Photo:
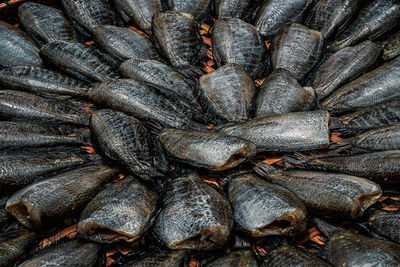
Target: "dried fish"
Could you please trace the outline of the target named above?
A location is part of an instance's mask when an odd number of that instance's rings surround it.
[[[43,45],[49,42],[60,40],[71,41],[78,41],[78,37],[77,34],[68,20],[57,10],[49,6],[31,2],[24,2],[18,9],[18,19],[20,24],[33,38],[39,45]]]
[[[28,253],[31,248],[34,247],[38,238],[38,234],[28,230],[24,229],[18,231],[0,235],[0,267],[13,266],[14,261],[16,261],[22,256]]]
[[[31,40],[29,36],[24,32],[10,24],[0,21],[0,39],[2,40],[2,44],[0,47],[0,69],[10,67],[27,64],[34,65],[41,65],[43,62],[39,55],[39,49],[35,43],[35,42]]]
[[[248,22],[251,22],[256,14],[257,9],[258,10],[262,0],[214,0],[214,8],[216,19],[225,18],[238,18]]]
[[[205,17],[208,10],[212,5],[212,0],[165,0],[170,10],[175,11],[181,12],[188,13],[192,14],[195,19],[197,20],[197,19]]]
[[[216,171],[226,170],[227,169],[232,168],[252,158],[256,153],[256,148],[254,144],[249,141],[239,138],[213,132],[172,129],[167,129],[158,136],[169,156],[177,160],[198,167],[203,167],[212,169]]]
[[[206,75],[201,76],[199,80],[199,86],[201,93],[201,98],[202,106],[207,108],[208,112],[223,120],[230,121],[244,121],[250,118],[250,114],[253,98],[256,92],[256,90],[252,79],[240,65],[229,63]]]
[[[288,246],[283,246],[268,253],[267,257],[264,261],[265,266],[278,267],[284,266],[289,267],[327,267],[331,266],[330,264],[321,259],[316,256],[310,254],[291,245],[286,245]]]
[[[49,63],[78,79],[85,81],[93,81],[102,82],[117,79],[119,75],[114,67],[110,64],[108,59],[91,46],[74,42],[56,41],[47,44],[41,48],[40,55]]]
[[[173,266],[180,267],[187,266],[184,263],[188,257],[188,251],[182,250],[177,251],[164,251],[153,254],[134,260],[122,265],[122,266],[127,267],[147,267],[154,266],[165,267],[169,267]]]
[[[235,63],[243,67],[253,79],[264,77],[268,67],[269,61],[269,54],[264,41],[254,26],[237,18],[224,18],[216,21],[214,26],[212,35],[213,55],[218,67],[220,67],[228,63]]]
[[[259,266],[257,261],[252,250],[241,250],[239,251],[232,252],[225,256],[219,258],[208,264],[207,267],[257,267]]]
[[[400,225],[400,212],[398,211],[374,210],[368,215],[367,225],[369,229],[378,234],[395,242],[400,243],[400,234],[398,230]]]
[[[70,171],[35,183],[18,191],[8,199],[6,206],[7,211],[11,213],[21,224],[30,229],[36,228],[40,228],[52,222],[61,220],[74,213],[79,211],[93,198],[103,185],[109,181],[117,171],[105,166],[90,166]]]
[[[228,195],[233,208],[235,224],[237,228],[249,234],[254,237],[259,237],[271,235],[292,235],[304,231],[306,227],[307,215],[306,208],[297,196],[288,190],[280,186],[269,183],[259,178],[253,174],[246,174],[235,177],[229,182]]]
[[[219,127],[219,131],[227,135],[236,136],[247,140],[251,140],[257,147],[257,151],[282,151],[289,152],[310,150],[327,147],[329,144],[329,128],[328,130],[329,114],[325,111],[320,111],[302,112],[290,113],[257,119],[234,125],[230,125]]]
[[[384,43],[383,50],[383,59],[386,60],[390,60],[394,59],[400,55],[400,33],[398,33],[396,34]]]
[[[190,174],[173,180],[167,189],[163,207],[157,219],[154,228],[155,235],[169,248],[175,250],[180,249],[211,250],[223,247],[227,243],[233,226],[232,209],[227,199],[218,191],[205,183],[197,173]]]
[[[283,114],[291,112],[304,111],[310,110],[316,103],[316,96],[313,88],[300,86],[294,76],[289,72],[282,69],[278,69],[268,75],[268,77],[262,84],[256,96],[255,107],[255,118],[259,118],[263,117]]]
[[[315,30],[312,30],[301,24],[291,23],[292,24],[287,24],[280,29],[276,36],[272,41],[271,46],[271,61],[273,69],[284,69],[292,73],[300,82],[319,60],[323,47],[324,38],[322,37],[321,33]]]

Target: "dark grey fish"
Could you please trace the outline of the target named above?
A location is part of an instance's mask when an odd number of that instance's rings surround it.
[[[163,176],[158,170],[162,170],[167,169],[168,163],[164,162],[163,166],[156,166],[159,162],[157,159],[159,152],[153,143],[147,129],[142,125],[140,121],[133,117],[126,115],[123,113],[110,110],[100,110],[93,113],[90,124],[91,131],[102,151],[110,158],[121,164],[132,173],[146,179],[157,176]]]
[[[39,47],[34,43],[26,33],[15,27],[7,23],[0,21],[0,39],[2,40],[2,44],[0,46],[0,69],[10,67],[27,64],[34,65],[42,65],[42,60],[39,55]]]
[[[81,214],[80,220],[77,226],[77,232],[86,239],[96,242],[109,244],[123,240],[130,243],[141,237],[151,224],[153,215],[156,210],[157,195],[137,179],[132,176],[128,176],[117,182],[110,185],[91,200]]]
[[[359,9],[363,1],[359,0],[320,0],[314,7],[307,24],[308,28],[314,29],[320,31],[323,37],[328,40],[334,37],[337,32],[339,32],[345,28],[354,16]]]
[[[7,211],[10,213],[24,226],[31,229],[38,228],[48,225],[52,222],[59,221],[82,209],[96,194],[101,188],[105,184],[112,178],[117,171],[105,166],[90,166],[71,171],[43,180],[39,181],[18,191],[8,199],[6,206]]]
[[[25,267],[38,267],[45,266],[51,264],[52,267],[82,266],[92,267],[97,266],[98,258],[100,257],[101,249],[101,245],[94,243],[88,243],[78,240],[74,240],[56,246],[52,248],[40,255],[34,257],[26,261],[18,266]]]
[[[332,173],[295,170],[281,170],[260,161],[254,170],[270,182],[277,184],[286,188],[298,196],[310,211],[323,216],[344,217],[354,219],[362,215],[366,209],[378,201],[382,195],[382,191],[379,185],[367,179],[353,176]]]
[[[332,113],[342,113],[357,110],[395,97],[400,96],[400,91],[398,86],[400,82],[400,57],[388,63],[367,73],[355,80],[337,90],[321,102],[321,106]]]
[[[264,0],[259,10],[256,18],[254,24],[257,29],[261,35],[265,38],[270,38],[276,35],[282,26],[287,23],[296,22],[300,22],[305,13],[313,2],[313,0]]]
[[[184,267],[185,262],[188,257],[188,251],[182,250],[176,251],[167,251],[157,252],[148,256],[142,257],[140,259],[136,259],[127,263],[126,263],[121,266],[128,267],[151,267],[155,266],[162,267],[172,267],[170,266],[179,267]]]
[[[159,240],[170,249],[176,250],[183,249],[206,250],[213,250],[223,247],[228,241],[233,225],[232,209],[226,197],[216,190],[204,182],[198,174],[193,173],[186,176],[174,179],[167,189],[163,207],[157,219],[154,227],[154,231]]]
[[[169,10],[192,14],[195,19],[203,18],[206,14],[211,6],[212,1],[210,0],[165,0],[168,6]]]
[[[178,128],[183,128],[191,126],[195,124],[192,120],[194,111],[188,107],[178,98],[171,96],[167,96],[160,91],[146,84],[134,80],[122,79],[112,82],[107,82],[94,87],[90,94],[91,100],[106,106],[110,108],[136,117],[149,123],[155,124],[162,127],[164,126]]]
[[[107,58],[92,47],[88,45],[72,42],[60,41],[56,41],[47,44],[40,49],[40,54],[47,62],[61,70],[68,73],[78,79],[86,81],[93,81],[102,82],[116,79],[119,75],[116,69],[109,62]]]
[[[328,267],[332,265],[319,258],[297,248],[291,245],[287,245],[271,251],[267,255],[267,256],[264,260],[264,265],[270,267],[283,267],[281,266],[290,267]]]
[[[259,237],[271,235],[292,235],[304,231],[306,227],[307,217],[307,209],[297,196],[288,190],[280,186],[269,183],[259,178],[253,174],[245,174],[233,178],[229,183],[228,190],[228,196],[233,208],[235,224],[238,229],[247,233],[254,237]]]
[[[289,72],[282,69],[278,69],[268,75],[267,79],[263,82],[256,95],[255,108],[255,118],[277,115],[291,112],[304,111],[310,110],[316,103],[316,96],[313,88],[300,86],[295,77]]]
[[[400,54],[400,33],[397,33],[384,43],[383,50],[383,59],[386,60],[391,60],[399,56]]]
[[[135,31],[128,28],[107,25],[106,25],[96,27],[92,30],[92,34],[95,42],[102,48],[106,51],[113,55],[122,60],[126,60],[131,58],[152,59],[159,59],[158,53],[155,49],[151,40],[139,33]]]
[[[21,257],[25,255],[34,247],[36,243],[38,238],[38,234],[34,232],[25,229],[18,231],[0,235],[0,266],[2,267],[13,266],[13,263],[17,261]]]
[[[63,74],[37,66],[27,65],[23,65],[6,69],[0,71],[0,84],[4,90],[5,89],[30,92],[41,95],[52,94],[70,95],[80,97],[87,97],[92,86],[89,84],[72,78]]]
[[[344,33],[339,36],[334,45],[338,48],[342,48],[353,45],[365,40],[369,40],[373,41],[397,26],[400,18],[400,2],[396,0],[373,0],[363,7],[363,9],[359,12],[357,17],[349,26]]]
[[[246,21],[251,22],[256,14],[256,10],[257,11],[262,0],[214,0],[214,10],[216,19],[232,17],[230,18],[238,18]]]
[[[157,60],[135,59],[135,58],[124,62],[119,69],[124,76],[128,78],[143,82],[157,88],[168,96],[171,93],[181,96],[185,100],[195,106],[199,106],[197,98],[198,92],[191,83],[193,83],[171,67]]]
[[[68,20],[59,11],[52,7],[32,2],[26,2],[18,7],[18,19],[21,26],[37,41],[39,45],[43,45],[49,42],[60,40],[71,41],[78,41],[78,37],[77,34]]]
[[[269,59],[269,54],[266,45],[264,41],[254,26],[237,18],[224,18],[216,21],[213,30],[212,35],[213,55],[218,67],[220,67],[228,63],[235,63],[243,67],[253,79],[264,77],[268,67]]]
[[[398,211],[374,210],[368,215],[367,225],[370,230],[377,234],[395,242],[400,243],[400,234],[398,230],[400,226],[400,212]]]
[[[287,24],[281,28],[276,36],[272,41],[271,46],[271,61],[273,69],[284,69],[292,73],[298,81],[301,81],[304,77],[313,67],[319,59],[323,48],[323,44],[324,40],[319,31],[312,30],[301,24],[291,23],[292,24]]]
[[[253,81],[244,69],[239,65],[231,63],[226,64],[215,71],[206,75],[201,76],[199,80],[199,85],[201,97],[201,101],[204,107],[213,115],[225,121],[244,121],[250,118],[250,114],[252,106],[252,102],[256,91]]]
[[[254,144],[247,140],[218,133],[205,131],[197,131],[173,129],[168,129],[159,134],[159,139],[168,153],[170,157],[197,167],[203,167],[219,171],[232,168],[252,158],[256,153],[256,148]]]
[[[314,87],[319,99],[326,97],[340,87],[344,85],[348,82],[358,77],[362,74],[371,69],[373,66],[377,64],[381,57],[382,53],[382,49],[376,44],[370,41],[365,41],[353,47],[347,47],[338,51],[326,60],[321,66],[317,72],[314,82]]]
[[[229,253],[229,254],[219,258],[208,264],[207,263],[207,267],[257,267],[259,266],[257,261],[254,255],[254,252],[250,250],[239,250],[241,251],[237,251]]]
[[[251,140],[256,145],[259,152],[264,151],[282,151],[289,152],[310,150],[327,147],[329,144],[329,131],[328,124],[330,115],[325,111],[312,111],[308,112],[304,112],[290,113],[257,119],[234,125],[223,126],[219,128],[220,132],[228,135],[240,137],[247,140]]]
[[[90,112],[76,105],[64,103],[59,100],[42,97],[23,92],[8,90],[0,91],[0,118],[15,119],[32,119],[75,124],[80,125],[88,125]]]

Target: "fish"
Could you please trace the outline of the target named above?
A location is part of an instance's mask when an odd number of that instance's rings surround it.
[[[51,248],[45,252],[23,262],[18,266],[25,267],[38,267],[50,264],[55,267],[68,266],[87,266],[89,267],[98,266],[99,259],[101,256],[101,245],[95,243],[85,242],[78,240],[73,240],[58,245]]]
[[[400,211],[390,211],[373,209],[368,215],[366,224],[369,229],[380,236],[381,236],[397,243],[400,243],[400,235],[398,231],[399,227],[400,217]]]
[[[261,78],[265,76],[269,66],[269,53],[263,39],[254,26],[237,18],[222,18],[215,22],[212,33],[212,38],[213,56],[218,68],[228,63],[234,63],[243,67],[253,79]]]
[[[169,10],[186,13],[188,13],[192,14],[195,19],[198,20],[205,17],[207,14],[212,5],[212,0],[165,0]]]
[[[386,64],[381,66],[365,74],[353,81],[335,91],[320,103],[321,107],[334,114],[338,114],[352,111],[376,104],[383,101],[399,96],[400,96],[400,93],[398,89],[398,85],[400,81],[400,57]]]
[[[396,0],[373,0],[366,4],[358,13],[358,15],[342,34],[337,37],[334,43],[334,47],[338,49],[353,45],[365,40],[369,40],[373,41],[377,39],[394,28],[397,24],[400,17],[400,3]]]
[[[172,129],[167,129],[160,133],[159,138],[160,141],[166,151],[168,156],[174,159],[191,165],[197,167],[202,167],[211,169],[215,171],[219,171],[233,168],[244,162],[249,160],[254,157],[257,151],[255,145],[249,141],[243,139],[214,132]]]
[[[91,117],[90,126],[91,132],[102,151],[107,157],[112,159],[125,167],[130,172],[144,179],[151,179],[152,177],[163,176],[160,170],[168,169],[168,162],[163,162],[162,166],[157,166],[161,160],[158,154],[163,152],[158,151],[150,136],[150,134],[140,121],[133,117],[120,112],[103,109],[94,112]]]
[[[159,129],[165,127],[183,128],[190,127],[200,127],[192,120],[195,115],[194,107],[190,108],[177,97],[169,96],[164,94],[155,88],[138,81],[127,79],[121,79],[116,81],[103,83],[94,87],[90,93],[89,99],[95,102],[103,105],[113,110],[120,111],[144,121],[148,124],[152,124],[153,128]]]
[[[262,84],[258,90],[255,99],[255,118],[259,118],[283,114],[293,112],[306,111],[311,110],[316,103],[316,94],[313,88],[300,86],[295,77],[289,72],[283,69],[278,69],[269,74],[267,79]]]
[[[118,10],[123,11],[130,20],[137,26],[143,30],[147,33],[151,35],[152,22],[152,18],[155,13],[163,11],[163,0],[112,0],[116,6]]]
[[[76,78],[88,82],[103,82],[117,79],[119,75],[116,68],[110,64],[107,58],[91,46],[74,42],[60,41],[54,41],[43,46],[40,50],[40,54],[46,62]]]
[[[306,229],[307,217],[307,212],[306,208],[300,199],[294,194],[283,187],[265,181],[254,174],[250,173],[234,177],[229,183],[227,191],[229,200],[232,205],[235,225],[239,229],[254,237],[261,237],[271,235],[293,235],[302,232]]]
[[[254,255],[253,251],[249,250],[238,250],[240,251],[235,251],[217,259],[206,265],[208,267],[257,267],[259,266],[255,256]]]
[[[329,224],[321,219],[315,219],[317,226],[329,239],[329,240],[325,248],[327,260],[335,266],[398,266],[400,263],[400,245],[392,242],[376,239],[359,234],[356,234],[350,231],[346,231],[342,229]]]
[[[91,241],[108,244],[120,241],[133,242],[141,237],[152,224],[152,217],[156,210],[157,196],[154,192],[137,179],[132,176],[128,176],[117,182],[110,185],[91,200],[83,211],[77,226],[77,231],[82,237]]]
[[[131,58],[144,59],[149,59],[158,60],[159,58],[158,54],[150,39],[135,31],[131,29],[127,28],[109,25],[104,25],[96,27],[92,30],[92,34],[95,42],[104,50],[118,58],[122,61],[127,60]]]
[[[10,24],[0,21],[0,39],[2,40],[2,44],[0,47],[0,69],[22,65],[28,64],[40,66],[44,63],[39,55],[39,48],[36,44],[26,33]]]
[[[179,96],[188,103],[199,108],[198,97],[199,94],[195,85],[194,81],[189,79],[166,64],[156,60],[139,59],[133,58],[122,63],[119,69],[122,75],[123,75],[127,78],[136,80],[147,84],[158,89],[168,95],[172,93]]]
[[[23,119],[38,120],[56,122],[60,122],[78,125],[88,125],[90,112],[74,104],[51,98],[46,98],[23,92],[8,90],[2,90],[0,93],[0,118],[5,119]]]
[[[37,244],[38,234],[32,231],[25,229],[24,229],[0,235],[0,266],[3,267],[9,266],[13,266],[13,263],[17,261],[21,257],[25,255]]]
[[[48,225],[51,223],[60,221],[74,213],[80,211],[100,190],[103,185],[110,181],[118,171],[102,165],[93,165],[70,171],[38,181],[18,191],[9,198],[6,205],[6,209],[10,213],[25,227],[29,229],[39,229]]]
[[[199,85],[202,106],[207,108],[208,112],[224,121],[229,121],[233,122],[238,121],[245,121],[249,119],[251,114],[253,100],[256,90],[252,79],[241,66],[233,63],[227,63],[227,64],[208,74],[201,76],[198,83]]]
[[[215,16],[217,20],[221,18],[238,18],[248,22],[251,22],[255,16],[258,9],[262,1],[263,0],[214,0],[214,10]]]
[[[47,43],[60,40],[69,41],[79,41],[78,33],[76,32],[67,18],[63,16],[63,14],[53,7],[31,2],[24,2],[18,9],[18,20],[22,28],[41,46]]]
[[[217,249],[223,247],[228,241],[233,225],[232,208],[225,196],[215,189],[205,183],[197,173],[190,173],[172,180],[166,191],[166,193],[162,208],[154,224],[154,233],[161,243],[170,249],[175,250],[188,249],[204,251]]]
[[[325,172],[297,170],[285,170],[273,167],[262,162],[258,162],[254,170],[269,182],[279,185],[289,190],[298,196],[298,197],[306,206],[311,212],[323,216],[338,218],[345,218],[353,220],[363,215],[364,211],[377,202],[382,195],[382,191],[379,185],[374,182],[367,179],[354,176]]]
[[[349,23],[359,9],[362,3],[362,0],[321,0],[316,3],[308,20],[307,25],[309,28],[320,31],[325,40],[329,40],[335,37],[337,33],[340,33]]]
[[[312,0],[263,0],[263,1],[255,19],[254,24],[260,34],[266,39],[270,39],[277,34],[280,28],[284,25],[288,23],[301,22],[307,11],[310,7],[313,2]]]
[[[167,267],[174,266],[179,267],[183,267],[188,265],[184,263],[188,261],[188,252],[184,250],[179,250],[177,251],[163,251],[136,259],[121,265],[127,267],[148,267],[152,266]]]
[[[75,29],[77,29],[80,33],[86,37],[89,37],[92,31],[96,26],[105,25],[117,25],[117,18],[109,2],[110,1],[98,0],[61,0],[61,5],[65,13],[71,22]]]
[[[273,70],[280,69],[284,69],[292,73],[298,81],[302,81],[307,73],[311,71],[320,58],[323,48],[324,39],[319,31],[310,29],[303,25],[295,23],[288,24],[285,24],[278,32],[271,42],[271,63]]]
[[[397,33],[394,35],[383,44],[383,58],[384,60],[389,61],[396,58],[400,55],[400,51],[399,47],[400,43],[400,33]]]
[[[296,112],[273,116],[250,120],[246,122],[229,125],[223,125],[216,127],[216,130],[227,135],[239,137],[247,140],[251,140],[257,147],[258,152],[274,151],[279,152],[290,152],[312,150],[327,147],[329,144],[329,129],[328,124],[330,116],[326,111],[320,110],[318,111]]]
[[[23,91],[40,95],[55,94],[76,96],[77,97],[88,97],[90,91],[92,87],[92,85],[88,83],[80,81],[66,75],[39,66],[29,65],[20,65],[22,66],[11,67],[0,71],[0,85],[3,89],[12,90]]]

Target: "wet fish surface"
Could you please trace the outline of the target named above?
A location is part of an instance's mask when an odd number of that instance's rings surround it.
[[[214,10],[216,19],[225,18],[238,18],[248,22],[251,22],[256,14],[256,12],[259,8],[260,3],[261,5],[261,0],[214,0]]]
[[[127,267],[148,267],[152,266],[167,267],[173,266],[182,267],[187,266],[184,264],[187,260],[188,256],[188,252],[184,250],[180,250],[176,251],[166,251],[158,252],[154,254],[137,259],[121,265]]]
[[[370,229],[374,232],[386,238],[395,242],[400,243],[400,233],[398,232],[400,219],[400,212],[398,211],[374,210],[368,216],[367,224]]]
[[[391,60],[397,58],[400,54],[400,33],[397,33],[384,43],[383,50],[383,59],[386,60]]]
[[[252,250],[242,250],[238,251],[232,252],[225,256],[221,257],[206,265],[208,267],[255,267],[259,266],[257,261]]]
[[[0,235],[0,266],[3,267],[10,266],[22,256],[28,253],[30,249],[32,249],[36,244],[38,238],[38,234],[27,229],[23,229],[18,231]]]
[[[192,14],[195,19],[197,20],[203,17],[207,14],[206,13],[211,6],[213,1],[209,0],[166,0],[167,5],[170,10],[175,11]]]

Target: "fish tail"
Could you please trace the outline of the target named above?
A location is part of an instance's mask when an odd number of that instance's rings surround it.
[[[344,125],[343,121],[339,118],[341,117],[330,117],[330,119],[329,126],[330,130],[336,130],[345,128]]]
[[[314,218],[313,220],[319,230],[323,233],[329,238],[335,236],[344,231],[344,230],[335,226],[330,224],[322,219],[318,218]]]
[[[269,164],[265,163],[261,161],[257,161],[259,162],[255,163],[256,166],[253,169],[256,173],[263,177],[268,176],[274,173],[279,170],[279,169]]]
[[[282,161],[283,161],[285,167],[287,168],[302,167],[300,168],[305,167],[310,160],[306,155],[296,152],[297,153],[293,153],[293,155],[286,155],[282,157]]]
[[[349,139],[344,139],[333,141],[330,144],[328,148],[329,149],[333,149],[335,150],[331,152],[334,152],[336,155],[336,153],[344,151],[350,149],[354,146],[354,138],[347,138]]]

